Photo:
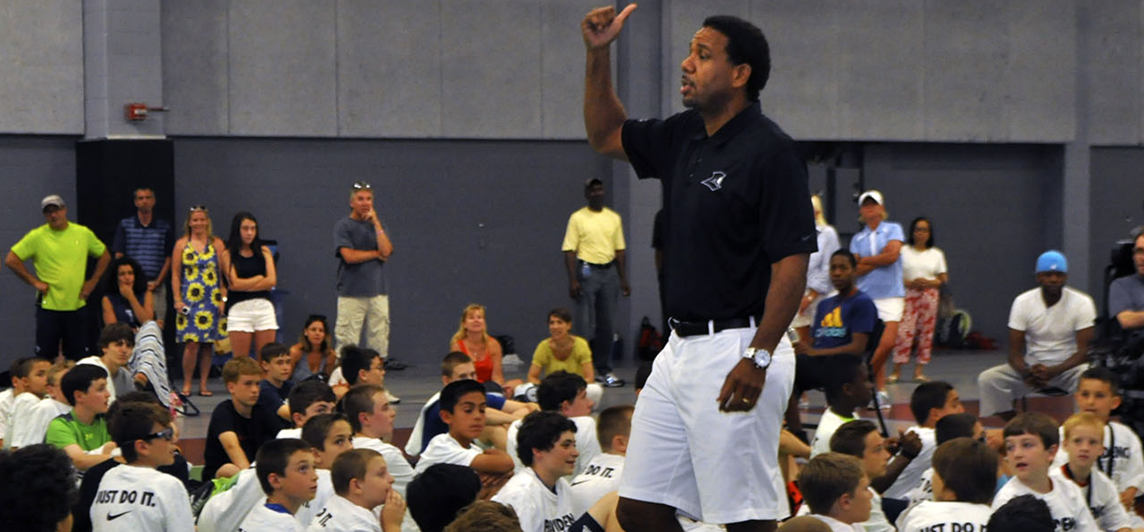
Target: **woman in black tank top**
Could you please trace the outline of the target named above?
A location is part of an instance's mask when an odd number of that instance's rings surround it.
[[[228,313],[227,328],[234,356],[249,356],[252,342],[257,351],[275,339],[277,325],[274,308],[270,300],[270,292],[276,284],[276,270],[271,251],[259,239],[258,222],[250,212],[239,212],[233,217],[227,246],[226,277],[230,288],[227,301]]]

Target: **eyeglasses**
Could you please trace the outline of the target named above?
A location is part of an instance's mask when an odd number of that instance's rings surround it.
[[[158,438],[161,438],[167,441],[172,441],[174,436],[174,430],[172,427],[170,427],[158,432],[150,434],[137,440],[148,441]]]
[[[372,189],[371,185],[367,182],[363,181],[358,181],[353,184],[352,187],[355,190],[370,190]]]
[[[204,205],[195,205],[190,207],[189,211],[192,212],[203,211],[203,212],[207,211],[207,207]]]

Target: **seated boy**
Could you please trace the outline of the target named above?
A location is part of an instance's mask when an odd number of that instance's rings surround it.
[[[569,484],[563,477],[571,475],[575,467],[577,455],[576,439],[577,425],[570,419],[554,411],[543,411],[529,414],[522,422],[517,437],[517,447],[520,460],[531,470],[513,476],[491,500],[511,507],[520,519],[521,529],[525,532],[542,532],[566,529],[575,521]]]
[[[478,474],[469,467],[450,464],[436,464],[423,471],[407,487],[408,494],[407,501],[409,512],[421,532],[440,532],[453,521],[460,511],[478,499],[486,491]]]
[[[7,487],[19,485],[19,489],[0,489],[0,530],[36,532],[71,531],[72,515],[70,506],[75,494],[75,484],[69,459],[63,451],[48,445],[31,445],[12,452],[0,453],[0,485]]]
[[[930,468],[933,453],[936,447],[935,428],[937,422],[947,415],[964,413],[964,408],[960,401],[959,393],[951,385],[942,381],[933,381],[919,384],[911,394],[910,405],[911,413],[918,424],[908,429],[907,433],[917,434],[922,444],[921,450],[916,457],[903,464],[903,468],[889,487],[884,489],[883,496],[887,498],[903,500],[908,498],[909,493],[920,481],[924,471]],[[898,464],[891,464],[890,473],[894,473],[894,467]]]
[[[13,412],[18,419],[13,425],[12,434],[10,445],[13,449],[44,442],[45,435],[51,420],[70,411],[72,407],[68,403],[62,392],[60,384],[63,377],[74,364],[71,360],[51,365],[46,375],[46,393],[44,397],[29,408],[26,413],[20,412]]]
[[[994,497],[992,507],[995,511],[1015,496],[1029,494],[1045,501],[1050,510],[1058,532],[1076,530],[1080,532],[1097,531],[1097,526],[1085,502],[1085,498],[1078,487],[1070,482],[1054,481],[1050,475],[1051,464],[1058,449],[1058,432],[1056,423],[1047,415],[1040,413],[1021,413],[1007,423],[1003,431],[1006,450],[1006,460],[1015,474]]]
[[[314,465],[314,454],[311,446],[301,439],[272,439],[262,444],[256,455],[256,472],[259,483],[267,498],[266,503],[258,505],[247,514],[238,528],[239,532],[304,532],[305,527],[297,521],[294,515],[303,504],[313,499],[317,490],[318,480],[317,470]],[[245,356],[237,359],[251,360]]]
[[[933,500],[922,502],[903,513],[897,522],[899,532],[925,532],[937,530],[985,530],[992,512],[990,505],[997,476],[997,454],[984,443],[970,438],[956,438],[940,445],[932,456],[933,472],[932,482],[934,495]]]
[[[306,526],[323,507],[327,499],[334,493],[329,468],[339,455],[352,449],[352,430],[349,423],[341,413],[314,415],[308,419],[302,431],[302,440],[311,446],[318,475],[317,487],[312,500],[302,504],[294,514],[299,525]],[[204,506],[198,518],[198,532],[235,532],[250,511],[265,502],[266,497],[259,484],[256,468],[247,468],[239,473],[232,487],[211,497]]]
[[[127,530],[146,532],[194,531],[193,517],[187,492],[183,484],[173,476],[157,471],[158,467],[172,464],[176,457],[174,429],[170,425],[170,414],[155,404],[132,402],[119,407],[108,423],[113,439],[121,450],[126,466],[113,468],[104,474],[98,486],[98,492],[89,511],[94,532],[109,532]]]
[[[444,532],[470,532],[478,530],[485,532],[518,532],[522,530],[521,521],[512,509],[498,503],[489,501],[477,501],[464,510],[450,525],[446,527]]]
[[[36,357],[21,358],[13,366],[12,380],[19,382],[22,392],[16,395],[10,408],[8,418],[8,425],[2,428],[4,435],[3,439],[5,447],[12,448],[16,432],[20,427],[28,424],[31,411],[43,398],[47,392],[47,373],[52,366],[51,362],[45,359]],[[41,443],[42,441],[32,443]]]
[[[574,474],[579,474],[586,468],[587,464],[602,452],[597,438],[596,421],[590,416],[594,403],[587,396],[587,383],[582,377],[562,371],[558,371],[544,377],[537,391],[537,401],[542,411],[557,412],[571,419],[577,425],[576,440],[579,455]],[[516,472],[527,468],[520,459],[516,446],[517,435],[522,422],[518,420],[509,425],[506,450],[514,460]]]
[[[505,399],[503,395],[498,393],[486,393],[487,406],[486,411],[486,429],[480,440],[491,443],[495,448],[506,449],[508,425],[539,408],[534,404]],[[440,418],[439,393],[432,396],[423,407],[405,448],[406,453],[413,457],[423,452],[433,437],[449,431]],[[469,356],[461,352],[451,352],[445,356],[441,366],[442,382],[443,386],[460,379],[476,379],[475,365]]]
[[[632,405],[621,405],[607,408],[600,414],[597,426],[597,438],[602,451],[586,465],[585,469],[570,482],[574,515],[579,516],[586,512],[606,494],[618,490],[631,428],[631,419],[634,409]]]
[[[262,347],[259,353],[259,361],[264,376],[260,384],[260,390],[258,402],[266,409],[275,413],[284,420],[291,421],[290,410],[286,400],[294,384],[289,380],[293,370],[293,366],[289,347],[275,342],[271,342]]]
[[[103,368],[109,375],[107,385],[110,395],[110,402],[114,402],[118,397],[134,390],[134,384],[133,373],[127,366],[135,344],[135,334],[129,325],[120,322],[108,325],[102,330],[98,341],[98,345],[102,353],[98,356],[91,356],[78,360],[77,365],[91,364]]]
[[[64,450],[78,470],[82,471],[109,459],[115,446],[108,431],[104,415],[107,411],[110,394],[107,388],[107,372],[101,367],[93,365],[78,365],[66,373],[61,382],[62,391],[72,408],[71,412],[57,417],[50,422],[44,442]]]
[[[799,473],[799,484],[805,503],[810,508],[810,516],[817,518],[827,524],[833,532],[862,532],[861,527],[856,525],[869,519],[872,506],[872,493],[869,489],[869,482],[858,459],[852,456],[828,452],[813,457]]]
[[[388,474],[394,478],[393,488],[404,498],[407,485],[415,475],[413,468],[399,449],[385,441],[392,438],[396,411],[390,404],[384,389],[380,386],[369,384],[360,384],[351,388],[342,399],[342,408],[353,430],[353,445],[355,449],[371,449],[382,455],[386,461]]]
[[[1000,531],[1017,530],[1024,532],[1053,532],[1057,528],[1050,510],[1045,501],[1032,495],[1021,495],[1010,500],[994,511],[988,522],[988,530]]]
[[[956,438],[970,438],[977,441],[985,442],[985,430],[981,424],[974,415],[966,413],[946,415],[936,423],[934,430],[935,439],[938,448],[944,443]],[[932,466],[923,472],[918,483],[908,494],[907,498],[911,507],[923,501],[934,500],[934,494],[932,484],[934,469]],[[999,489],[1000,485],[996,485],[995,490]]]
[[[339,399],[353,386],[360,383],[374,384],[384,386],[385,369],[384,360],[377,351],[346,344],[341,350],[341,365],[333,371],[329,383]],[[387,396],[392,404],[399,403],[399,399],[393,396]]]
[[[811,457],[828,452],[830,439],[836,429],[843,424],[856,419],[854,411],[869,404],[873,393],[873,384],[866,366],[860,358],[853,356],[835,356],[821,364],[822,377],[825,382],[825,391],[828,407],[822,414],[811,442]]]
[[[1063,424],[1063,435],[1062,446],[1067,456],[1067,463],[1053,470],[1051,476],[1055,481],[1075,483],[1085,495],[1085,501],[1100,530],[1126,532],[1132,529],[1132,524],[1129,514],[1121,503],[1118,490],[1112,480],[1100,470],[1093,467],[1103,452],[1104,423],[1092,413],[1083,412],[1072,416]]]
[[[788,429],[797,435],[803,432],[797,403],[804,392],[827,385],[820,377],[826,357],[845,355],[862,359],[866,351],[869,336],[875,329],[878,317],[873,300],[857,288],[857,262],[853,254],[846,250],[838,250],[830,258],[830,279],[838,294],[822,300],[817,307],[816,320],[811,325],[811,339],[801,339],[793,345],[796,355],[796,377],[786,416]]]
[[[831,452],[854,456],[860,460],[867,478],[876,478],[885,475],[890,456],[885,446],[885,441],[873,422],[865,420],[855,420],[842,425],[832,436],[830,442]],[[872,497],[870,518],[859,525],[867,532],[892,532],[893,528],[882,509],[882,498],[872,486],[868,488]],[[803,515],[809,513],[805,504],[798,514]]]
[[[388,474],[386,460],[377,452],[370,449],[353,449],[341,454],[333,463],[330,472],[335,493],[327,502],[323,510],[314,517],[308,529],[309,532],[400,532],[405,510],[404,500],[392,489],[393,477]],[[383,506],[380,521],[373,512],[374,507]]]
[[[258,363],[248,357],[235,357],[223,366],[222,377],[231,398],[220,403],[212,413],[204,449],[204,466],[201,477],[204,481],[219,477],[230,477],[251,465],[250,459],[264,442],[274,438],[283,425],[275,412],[266,409],[258,403],[262,370]]]
[[[1103,441],[1104,453],[1098,458],[1097,468],[1109,476],[1115,484],[1121,501],[1128,510],[1138,526],[1144,526],[1144,522],[1133,512],[1134,500],[1144,487],[1144,454],[1139,436],[1127,426],[1110,419],[1112,412],[1121,405],[1121,397],[1116,375],[1109,369],[1104,367],[1093,367],[1084,371],[1081,375],[1075,395],[1078,411],[1091,413],[1105,424]],[[1066,453],[1058,453],[1053,466],[1062,466],[1067,460]]]
[[[5,441],[5,436],[6,429],[9,425],[9,419],[16,396],[24,391],[21,380],[15,376],[20,372],[19,367],[23,362],[24,358],[19,358],[12,363],[9,370],[10,382],[10,388],[0,392],[0,447],[7,445]]]
[[[308,380],[297,384],[291,389],[287,401],[290,411],[290,418],[295,427],[283,429],[277,434],[277,438],[300,438],[302,428],[311,417],[319,414],[332,413],[335,409],[337,398],[332,389],[325,383],[318,380]]]
[[[439,400],[441,408],[441,418],[449,428],[449,432],[433,438],[418,462],[415,470],[418,475],[434,464],[445,463],[467,466],[472,468],[482,475],[503,475],[513,471],[513,461],[505,452],[497,449],[490,449],[483,451],[472,442],[484,431],[486,402],[485,390],[482,384],[474,380],[460,380],[451,383],[443,389]]]

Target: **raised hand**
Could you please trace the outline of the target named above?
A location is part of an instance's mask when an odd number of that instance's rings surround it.
[[[617,15],[614,6],[597,8],[588,13],[582,23],[582,32],[586,46],[590,49],[600,48],[609,45],[618,35],[627,17],[636,9],[637,5],[633,3],[628,5],[624,10]]]

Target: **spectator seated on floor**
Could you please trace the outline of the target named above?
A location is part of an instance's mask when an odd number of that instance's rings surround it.
[[[372,449],[383,456],[388,465],[387,470],[394,480],[393,487],[403,498],[408,485],[415,475],[414,470],[400,450],[387,441],[392,440],[396,411],[390,404],[384,389],[380,386],[368,384],[355,385],[343,398],[341,407],[348,419],[353,430],[353,445],[355,449]]]
[[[860,461],[852,456],[829,452],[817,455],[808,462],[799,475],[799,484],[802,491],[805,503],[810,508],[810,516],[818,519],[827,524],[833,532],[856,532],[860,529],[856,525],[869,520],[872,506],[872,493],[869,489],[869,483]]]
[[[308,530],[314,532],[401,532],[403,518],[405,514],[405,503],[402,497],[392,489],[393,477],[389,475],[386,459],[376,451],[369,449],[353,449],[342,454],[332,463],[331,476],[335,493],[326,503],[325,507],[313,519]],[[382,507],[380,521],[372,510],[377,507]]]
[[[64,395],[72,406],[72,410],[52,420],[45,436],[45,442],[63,450],[72,461],[77,470],[84,471],[111,458],[112,452],[116,447],[108,431],[105,416],[107,411],[110,394],[107,388],[107,372],[101,367],[94,365],[78,365],[66,373],[60,383]]]
[[[316,415],[334,412],[337,399],[332,389],[326,383],[319,380],[308,380],[297,384],[291,391],[287,400],[291,413],[292,428],[283,429],[277,434],[276,438],[300,438],[302,429],[308,419]]]
[[[12,415],[19,420],[12,424],[12,435],[10,440],[3,440],[8,442],[10,448],[14,449],[44,442],[45,437],[49,424],[54,418],[69,412],[72,408],[63,393],[60,384],[62,379],[75,363],[71,361],[64,361],[51,366],[46,374],[46,388],[47,392],[44,397],[29,408],[26,415],[18,411],[14,411]]]
[[[1009,350],[1007,363],[985,370],[979,375],[980,415],[984,417],[995,415],[1007,420],[1014,416],[1013,401],[1038,390],[1054,388],[1070,393],[1075,392],[1080,376],[1088,367],[1086,360],[1089,343],[1093,336],[1096,310],[1092,297],[1066,285],[1068,266],[1065,256],[1058,251],[1047,251],[1037,259],[1035,275],[1039,287],[1020,294],[1013,302],[1009,318]]]
[[[852,456],[859,459],[867,478],[876,478],[886,474],[890,454],[886,449],[884,440],[874,423],[866,420],[855,420],[842,425],[832,436],[830,442],[831,452]],[[871,495],[871,506],[870,517],[857,526],[868,532],[892,532],[893,528],[882,509],[882,498],[871,484],[868,488]],[[804,505],[799,510],[798,515],[808,515],[810,511],[808,505]]]
[[[587,396],[587,384],[581,376],[559,371],[546,376],[537,389],[538,403],[542,411],[550,411],[559,413],[569,418],[577,425],[576,438],[577,448],[579,453],[574,474],[580,474],[586,467],[601,451],[597,436],[596,421],[590,415],[594,404]],[[506,451],[513,457],[518,473],[527,467],[519,458],[516,446],[518,432],[522,422],[518,420],[509,425]]]
[[[35,357],[20,358],[13,364],[11,375],[14,382],[19,381],[21,392],[15,395],[14,399],[9,407],[6,426],[0,427],[3,436],[0,441],[7,442],[7,447],[19,447],[15,441],[15,435],[22,427],[29,424],[32,410],[46,396],[48,389],[48,374],[52,367],[52,363],[46,359]],[[42,443],[42,439],[34,443]]]
[[[856,419],[855,410],[869,405],[873,392],[873,386],[866,364],[857,356],[847,355],[833,357],[822,366],[821,371],[823,377],[828,408],[823,412],[811,442],[811,456],[828,452],[830,439],[836,429],[843,424]]]
[[[1099,528],[1105,531],[1130,532],[1133,527],[1133,521],[1120,498],[1120,493],[1111,479],[1098,469],[1094,468],[1098,457],[1103,453],[1103,439],[1105,424],[1094,415],[1085,412],[1071,416],[1063,425],[1062,452],[1057,454],[1066,454],[1066,463],[1059,467],[1054,467],[1050,475],[1054,482],[1074,482],[1085,494],[1085,501]]]
[[[1109,315],[1115,317],[1117,323],[1128,336],[1127,341],[1134,343],[1133,352],[1138,354],[1140,349],[1144,349],[1144,228],[1139,228],[1132,234],[1133,244],[1132,250],[1135,273],[1115,280],[1109,288],[1108,303]]]
[[[587,340],[571,334],[572,313],[562,307],[549,312],[547,317],[549,334],[550,336],[539,343],[534,351],[527,378],[527,382],[535,386],[540,384],[542,376],[558,371],[564,371],[581,376],[588,383],[587,392],[590,399],[595,403],[600,403],[604,387],[597,383],[591,348]]]
[[[0,452],[0,486],[18,486],[19,489],[0,489],[0,530],[32,532],[55,532],[71,530],[72,519],[71,506],[76,497],[75,480],[68,455],[53,446],[36,444],[11,452]]]
[[[998,455],[984,443],[970,438],[956,438],[940,445],[933,455],[933,500],[924,501],[904,512],[897,522],[899,532],[922,532],[938,530],[986,530],[992,511],[989,504],[992,499],[997,476]]]
[[[602,452],[592,459],[580,474],[573,478],[570,484],[573,501],[574,515],[579,516],[586,512],[607,494],[618,490],[621,477],[631,429],[631,418],[635,407],[631,405],[620,405],[607,408],[600,415],[597,425],[597,439]]]
[[[440,398],[441,418],[449,428],[449,432],[433,438],[418,462],[416,472],[420,474],[434,464],[443,463],[468,466],[483,475],[494,477],[509,474],[513,469],[513,461],[505,452],[498,449],[488,449],[483,451],[474,443],[483,431],[485,426],[486,393],[483,385],[475,380],[461,380],[450,383],[442,390]]]
[[[293,369],[291,361],[289,348],[282,344],[271,342],[262,347],[259,353],[259,362],[263,372],[258,402],[266,409],[275,413],[284,420],[291,421],[290,409],[287,403],[287,397],[295,384],[289,380]]]
[[[240,531],[301,531],[305,528],[296,519],[295,515],[301,506],[315,497],[314,487],[318,480],[317,470],[314,465],[314,455],[311,446],[302,440],[290,439],[275,439],[267,442],[259,448],[256,458],[256,471],[259,483],[267,497],[265,504],[259,504],[247,514],[239,528]]]
[[[250,457],[254,456],[262,444],[273,439],[283,427],[283,422],[274,411],[268,410],[258,402],[262,369],[258,363],[249,357],[235,357],[224,365],[222,373],[230,398],[220,403],[212,413],[205,444],[202,477],[204,481],[219,477],[231,477],[251,465]]]
[[[922,444],[920,453],[906,464],[892,484],[884,488],[883,497],[890,499],[907,500],[910,492],[919,482],[924,472],[931,467],[932,456],[937,445],[935,434],[936,423],[948,415],[964,413],[965,409],[961,402],[957,390],[947,382],[933,381],[919,384],[911,394],[910,409],[918,425],[907,428],[907,433],[917,434]],[[897,464],[892,464],[890,469],[892,473]],[[879,487],[879,482],[871,482]]]
[[[529,415],[522,422],[517,437],[517,446],[519,458],[530,470],[513,476],[492,500],[510,506],[520,519],[521,529],[525,532],[545,532],[553,530],[568,529],[575,520],[572,497],[569,484],[565,477],[573,473],[578,455],[576,434],[577,426],[572,420],[554,411],[541,411]]]
[[[114,402],[118,397],[135,390],[133,373],[127,366],[135,344],[135,332],[125,323],[114,323],[104,327],[97,342],[102,354],[98,356],[90,356],[77,361],[78,365],[92,364],[103,368],[109,375],[107,384],[110,394],[110,402]]]
[[[409,484],[407,502],[409,511],[421,532],[442,532],[457,516],[463,509],[471,504],[486,491],[478,474],[472,468],[459,465],[439,463],[425,469]],[[509,477],[502,477],[502,483]]]
[[[522,526],[520,520],[514,511],[505,505],[489,501],[477,501],[462,511],[452,523],[443,530],[447,532],[518,532],[522,530]]]
[[[966,413],[945,415],[936,423],[934,431],[936,444],[938,448],[944,443],[956,438],[970,438],[976,441],[985,442],[985,430],[974,415]],[[932,466],[923,472],[917,484],[906,496],[910,508],[924,501],[934,500],[932,480],[934,470]],[[1000,485],[995,481],[996,489],[1000,489]]]

